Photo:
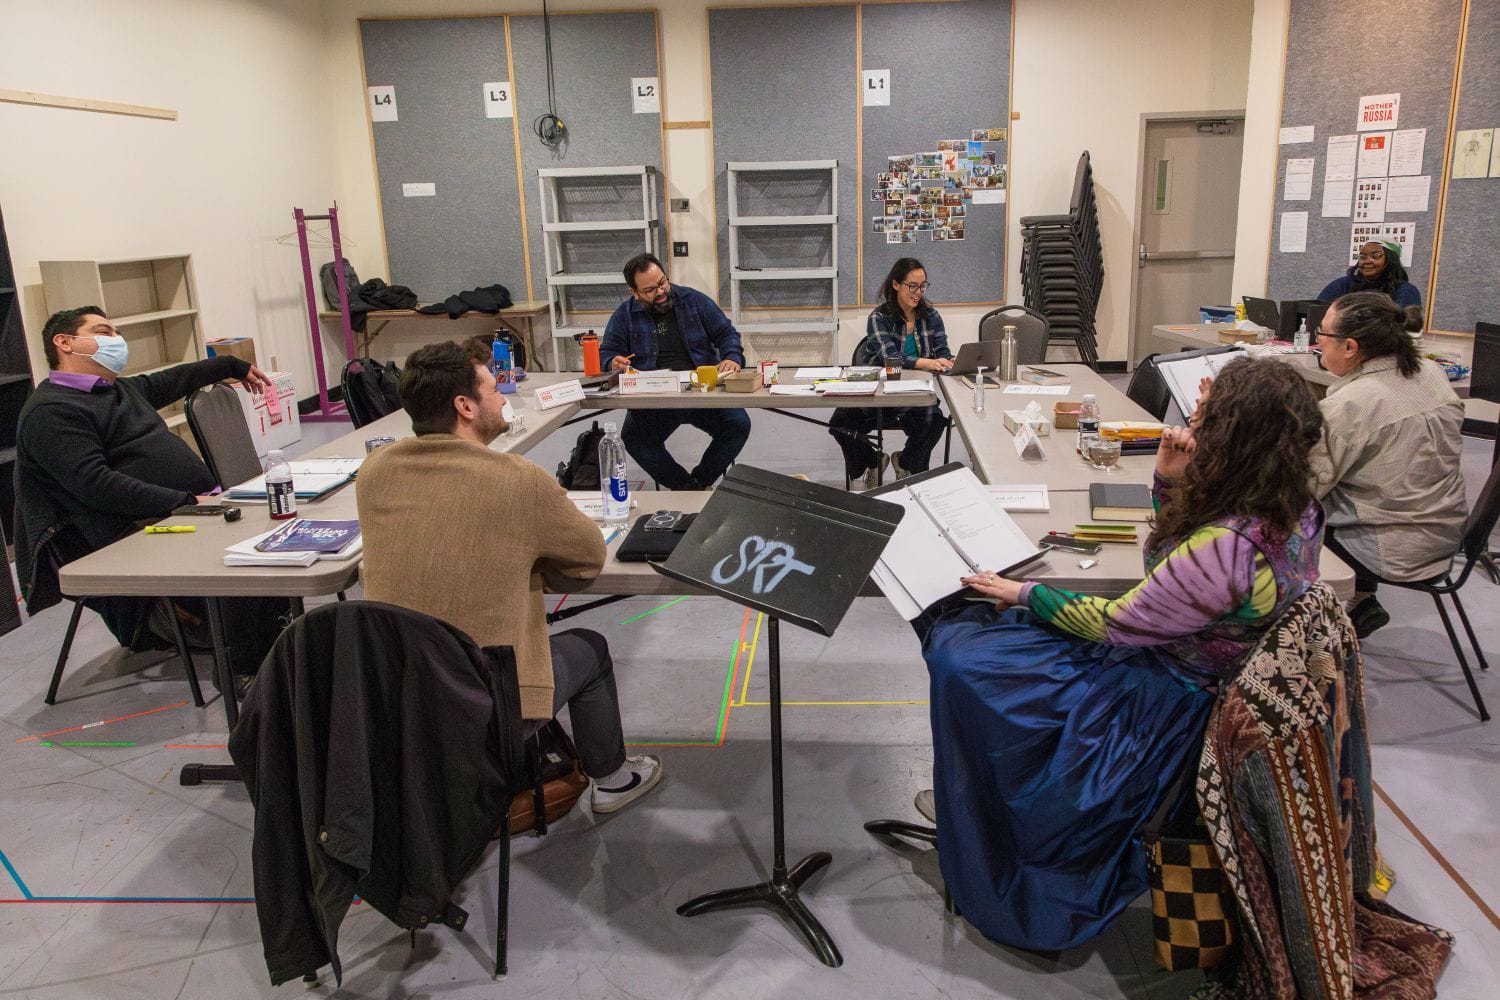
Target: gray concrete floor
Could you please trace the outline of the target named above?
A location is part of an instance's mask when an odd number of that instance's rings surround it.
[[[835,639],[784,629],[788,854],[830,850],[835,859],[804,896],[844,951],[842,969],[824,969],[780,918],[756,908],[681,919],[673,908],[700,891],[758,881],[770,866],[765,637],[757,616],[712,598],[634,599],[574,619],[609,636],[615,654],[628,739],[657,746],[667,768],[661,788],[613,818],[595,818],[581,806],[544,837],[516,840],[511,901],[511,973],[502,985],[489,980],[495,865],[493,850],[462,889],[460,902],[475,915],[469,933],[423,932],[412,949],[404,933],[367,907],[354,906],[343,932],[344,987],[322,983],[313,994],[340,997],[897,997],[1183,997],[1200,981],[1196,975],[1161,973],[1151,958],[1149,912],[1141,902],[1089,947],[1042,957],[994,945],[943,911],[936,861],[928,852],[897,853],[875,843],[860,827],[870,817],[914,817],[911,795],[928,784],[931,759],[924,672],[914,636],[882,600],[857,601]],[[56,707],[41,702],[69,609],[54,607],[0,641],[0,998],[270,997],[251,897],[251,808],[240,786],[178,787],[177,770],[186,760],[225,760],[222,706],[193,709],[178,662],[123,654],[96,617],[86,613]],[[1394,591],[1383,596],[1394,621],[1366,644],[1366,680],[1378,785],[1406,818],[1378,802],[1379,842],[1400,876],[1391,902],[1458,935],[1458,945],[1440,983],[1442,998],[1493,998],[1500,975],[1500,878],[1490,844],[1500,808],[1493,793],[1500,729],[1479,723],[1429,599]],[[744,462],[842,485],[836,449],[821,429],[759,413]],[[1493,584],[1475,577],[1465,602],[1486,645],[1500,624]],[[1468,441],[1464,463],[1474,493],[1488,470],[1491,442]],[[531,456],[551,468],[570,443],[565,432]],[[58,741],[119,742],[125,746],[43,747],[38,735]],[[311,426],[303,448],[347,429]],[[1500,711],[1500,686],[1487,674],[1480,688]],[[689,451],[704,439],[687,429],[673,445]]]

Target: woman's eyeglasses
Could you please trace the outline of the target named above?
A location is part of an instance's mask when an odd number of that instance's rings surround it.
[[[914,293],[924,293],[930,286],[930,282],[914,283],[916,282],[902,282],[903,287]]]

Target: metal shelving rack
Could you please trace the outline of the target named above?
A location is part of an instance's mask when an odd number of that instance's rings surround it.
[[[554,370],[561,370],[560,338],[570,338],[591,328],[575,321],[578,310],[569,301],[570,289],[586,286],[617,286],[623,296],[628,292],[619,267],[623,257],[608,271],[569,271],[566,265],[568,237],[639,233],[641,240],[640,250],[660,257],[657,170],[650,165],[544,168],[538,170],[545,269],[552,326]],[[622,178],[637,178],[639,194],[639,212],[622,218],[569,219],[570,210],[565,190],[571,187],[585,188],[589,181],[599,181],[606,187]],[[590,214],[635,210],[634,195],[628,199],[590,205]]]
[[[802,161],[727,162],[728,235],[730,267],[731,320],[743,335],[823,335],[828,339],[827,363],[837,363],[838,313],[838,160],[808,160]],[[747,268],[742,263],[741,236],[749,228],[826,227],[831,257],[827,265]],[[741,214],[740,184],[746,174],[769,175],[816,175],[815,184],[820,187],[826,183],[828,193],[827,212],[749,215]],[[759,320],[745,319],[741,288],[748,282],[781,282],[785,281],[828,282],[830,291],[828,312],[808,318]]]

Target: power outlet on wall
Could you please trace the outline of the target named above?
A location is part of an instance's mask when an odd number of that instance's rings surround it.
[[[685,241],[673,241],[673,256],[677,258],[683,258],[689,255],[688,243]]]

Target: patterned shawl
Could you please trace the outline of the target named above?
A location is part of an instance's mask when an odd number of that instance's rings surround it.
[[[1242,945],[1239,957],[1214,972],[1198,997],[1267,1000],[1342,1000],[1349,997],[1406,1000],[1435,997],[1435,984],[1452,946],[1452,935],[1414,920],[1366,895],[1375,863],[1373,796],[1358,647],[1341,603],[1326,584],[1317,584],[1296,602],[1265,635],[1240,672],[1222,687],[1208,726],[1196,786],[1200,809],[1236,900]]]

